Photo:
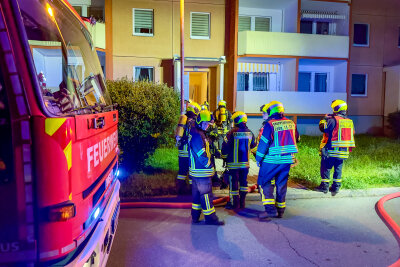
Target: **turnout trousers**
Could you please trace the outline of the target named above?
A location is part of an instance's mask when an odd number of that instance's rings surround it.
[[[260,187],[260,191],[262,202],[264,206],[266,212],[271,216],[275,216],[277,212],[283,214],[285,210],[286,204],[285,200],[286,196],[287,189],[287,185],[289,174],[291,164],[275,164],[267,163],[263,162],[260,169],[258,179],[258,183]],[[274,197],[274,188],[276,186],[276,200]],[[275,186],[274,186],[273,181],[275,178]]]
[[[230,184],[230,192],[231,200],[230,200],[234,208],[244,208],[245,206],[245,200],[248,190],[247,175],[248,177],[249,169],[247,168],[243,168],[239,169],[233,169],[229,170],[230,175],[231,179]]]
[[[192,217],[192,221],[198,221],[200,217],[202,210],[204,215],[206,222],[210,222],[218,220],[218,217],[216,216],[215,209],[213,205],[212,184],[211,177],[197,178],[199,177],[191,177],[192,183],[192,208],[191,213]]]
[[[327,187],[329,187],[330,179],[330,173],[332,168],[334,168],[333,179],[332,189],[337,190],[340,188],[342,181],[342,169],[344,161],[344,159],[333,157],[323,157],[321,160],[320,172],[321,176],[321,184]]]
[[[189,177],[189,184],[192,184],[192,180],[191,180],[188,174],[189,172],[189,157],[183,157],[179,156],[178,159],[179,168],[177,178],[177,185],[178,193],[182,193],[182,192],[186,186],[186,179]]]

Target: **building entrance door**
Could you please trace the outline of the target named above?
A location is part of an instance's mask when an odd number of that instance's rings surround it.
[[[189,98],[201,105],[204,101],[208,101],[208,72],[189,72]]]

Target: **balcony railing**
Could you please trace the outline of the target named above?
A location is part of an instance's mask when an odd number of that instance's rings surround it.
[[[239,91],[237,94],[237,100],[236,109],[248,113],[260,113],[260,106],[274,100],[282,102],[285,109],[285,113],[294,114],[325,114],[332,113],[331,102],[336,99],[341,99],[346,101],[348,95],[344,92],[307,92],[285,91]]]
[[[104,49],[106,48],[105,43],[105,24],[97,21],[95,25],[91,25],[90,23],[85,21],[85,22],[94,42],[95,47],[98,48]]]
[[[349,37],[347,36],[321,35],[277,32],[266,32],[244,31],[238,33],[238,55],[265,55],[288,56],[320,57],[333,58],[348,58],[349,46]]]

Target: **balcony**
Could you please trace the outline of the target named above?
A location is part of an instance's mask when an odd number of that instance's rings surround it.
[[[104,49],[106,48],[105,33],[105,24],[97,21],[95,25],[91,25],[89,22],[85,21],[85,23],[92,37],[94,44],[96,48]]]
[[[243,31],[238,33],[238,55],[264,55],[287,56],[315,57],[336,58],[348,58],[349,46],[349,36],[347,36],[304,34],[295,33],[273,32]]]
[[[341,99],[346,101],[348,95],[344,92],[306,92],[284,91],[239,91],[237,94],[237,100],[236,109],[248,113],[259,113],[260,106],[274,100],[282,102],[285,108],[285,113],[290,114],[325,114],[332,113],[331,102],[336,99]]]

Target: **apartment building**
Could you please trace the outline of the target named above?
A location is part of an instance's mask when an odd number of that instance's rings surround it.
[[[352,30],[350,62],[350,76],[348,88],[348,92],[349,112],[353,117],[358,127],[357,132],[381,132],[386,117],[389,113],[400,110],[399,94],[400,90],[400,77],[399,73],[400,55],[400,15],[398,11],[400,10],[400,1],[396,0],[386,0],[377,2],[372,0],[352,0]]]
[[[260,106],[272,100],[280,100],[285,106],[286,114],[297,122],[301,134],[319,134],[317,124],[321,116],[331,112],[330,104],[333,99],[343,99],[349,102],[349,115],[354,119],[358,133],[376,133],[382,131],[384,116],[400,108],[400,65],[400,47],[399,35],[400,17],[396,12],[400,6],[400,2],[396,0],[373,1],[369,0],[194,0],[185,0],[185,73],[180,75],[180,16],[178,0],[73,0],[81,3],[82,16],[95,15],[96,8],[89,9],[90,5],[104,6],[105,36],[105,67],[107,79],[115,79],[125,77],[135,80],[147,79],[156,82],[165,82],[180,92],[180,80],[184,79],[185,99],[190,98],[201,103],[206,100],[215,108],[219,99],[226,99],[230,110],[241,110],[249,114],[249,127],[255,131],[261,126]]]

